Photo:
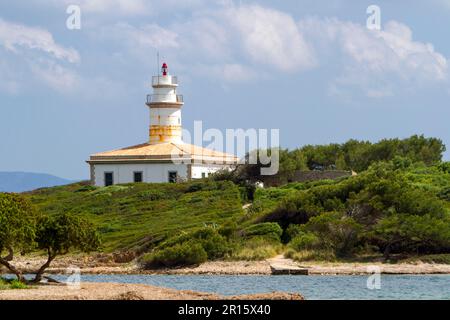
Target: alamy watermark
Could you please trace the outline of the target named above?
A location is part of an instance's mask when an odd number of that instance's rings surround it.
[[[193,135],[186,129],[182,130],[183,141],[188,144],[192,144],[196,146],[204,146],[201,157],[195,157],[192,159],[184,159],[180,157],[179,150],[174,149],[172,153],[172,161],[178,164],[188,162],[195,164],[217,164],[224,165],[228,164],[232,165],[241,164],[261,164],[260,175],[274,175],[278,173],[279,169],[279,140],[280,138],[279,129],[257,129],[253,128],[247,129],[226,129],[225,133],[217,128],[211,128],[204,130],[202,121],[194,121],[194,128]],[[226,155],[239,155],[239,160],[232,163],[234,160]],[[212,154],[204,149],[216,151],[217,153]],[[221,157],[221,153],[228,154]]]
[[[371,274],[368,278],[366,283],[367,289],[372,290],[380,290],[381,288],[381,268],[378,266],[369,266],[367,267],[367,271],[370,275]]]
[[[66,25],[67,29],[72,30],[80,30],[81,28],[81,10],[80,6],[76,5],[69,5],[66,10],[66,13],[70,15],[69,16],[66,21]]]
[[[70,290],[79,290],[81,287],[81,270],[79,267],[75,266],[69,266],[66,270],[67,279],[64,282]]]
[[[366,21],[366,25],[367,29],[372,30],[381,30],[381,10],[379,6],[375,5],[371,5],[367,7],[366,12],[369,15]]]

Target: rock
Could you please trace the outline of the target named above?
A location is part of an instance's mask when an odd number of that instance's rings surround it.
[[[233,296],[229,298],[232,300],[305,300],[305,299],[301,294],[297,293],[276,292],[273,292],[269,293],[263,293],[255,294],[243,295]]]
[[[134,291],[127,291],[127,292],[120,294],[114,298],[112,299],[115,300],[144,300],[144,297],[136,292]]]

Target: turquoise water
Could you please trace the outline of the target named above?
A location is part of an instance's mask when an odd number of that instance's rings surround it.
[[[224,295],[232,295],[278,291],[282,291],[294,293],[300,293],[308,299],[431,299],[450,299],[450,275],[381,275],[381,288],[371,290],[367,288],[367,276],[321,276],[317,275],[303,276],[264,276],[250,275],[246,276],[190,275],[82,275],[80,281],[103,282],[139,283],[184,290],[191,290],[216,293]],[[60,280],[64,280],[65,276],[56,276]]]

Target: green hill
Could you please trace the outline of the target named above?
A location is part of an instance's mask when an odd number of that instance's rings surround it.
[[[136,252],[148,267],[170,266],[199,263],[208,259],[263,259],[281,252],[297,260],[340,260],[364,258],[368,256],[386,259],[400,255],[450,254],[450,163],[429,166],[400,159],[387,162],[377,162],[358,175],[339,179],[287,184],[283,187],[259,189],[252,195],[253,201],[243,209],[243,200],[248,194],[247,182],[232,182],[220,175],[207,180],[174,184],[129,184],[106,187],[94,187],[84,183],[36,190],[23,194],[44,214],[68,213],[86,217],[98,226],[103,242],[103,251],[108,252],[127,250]]]
[[[129,249],[139,251],[143,251],[154,246],[166,238],[179,235],[209,225],[220,226],[224,221],[242,214],[242,205],[238,187],[231,182],[218,182],[198,183],[164,184],[137,184],[119,185],[99,188],[90,186],[85,183],[78,183],[58,187],[39,189],[25,194],[43,213],[50,214],[66,212],[87,217],[98,226],[103,240],[104,251],[109,251]]]

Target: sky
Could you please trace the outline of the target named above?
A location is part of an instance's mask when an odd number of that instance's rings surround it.
[[[204,128],[280,129],[280,146],[291,149],[308,144],[342,143],[351,138],[370,141],[421,134],[442,139],[450,151],[450,0],[417,1],[413,0],[366,1],[362,0],[221,1],[191,0],[183,1],[103,0],[16,0],[0,1],[0,171],[24,171],[48,173],[70,179],[87,179],[90,171],[86,162],[90,154],[146,142],[148,138],[149,112],[144,99],[151,91],[150,80],[158,71],[156,54],[169,65],[170,74],[177,75],[180,85],[177,92],[184,95],[183,127],[192,131],[194,121],[201,120]],[[381,30],[367,29],[368,5],[378,5],[381,15]],[[72,12],[66,11],[70,5],[78,5],[81,13],[79,29],[66,27]],[[445,159],[450,160],[450,152],[446,151]]]

